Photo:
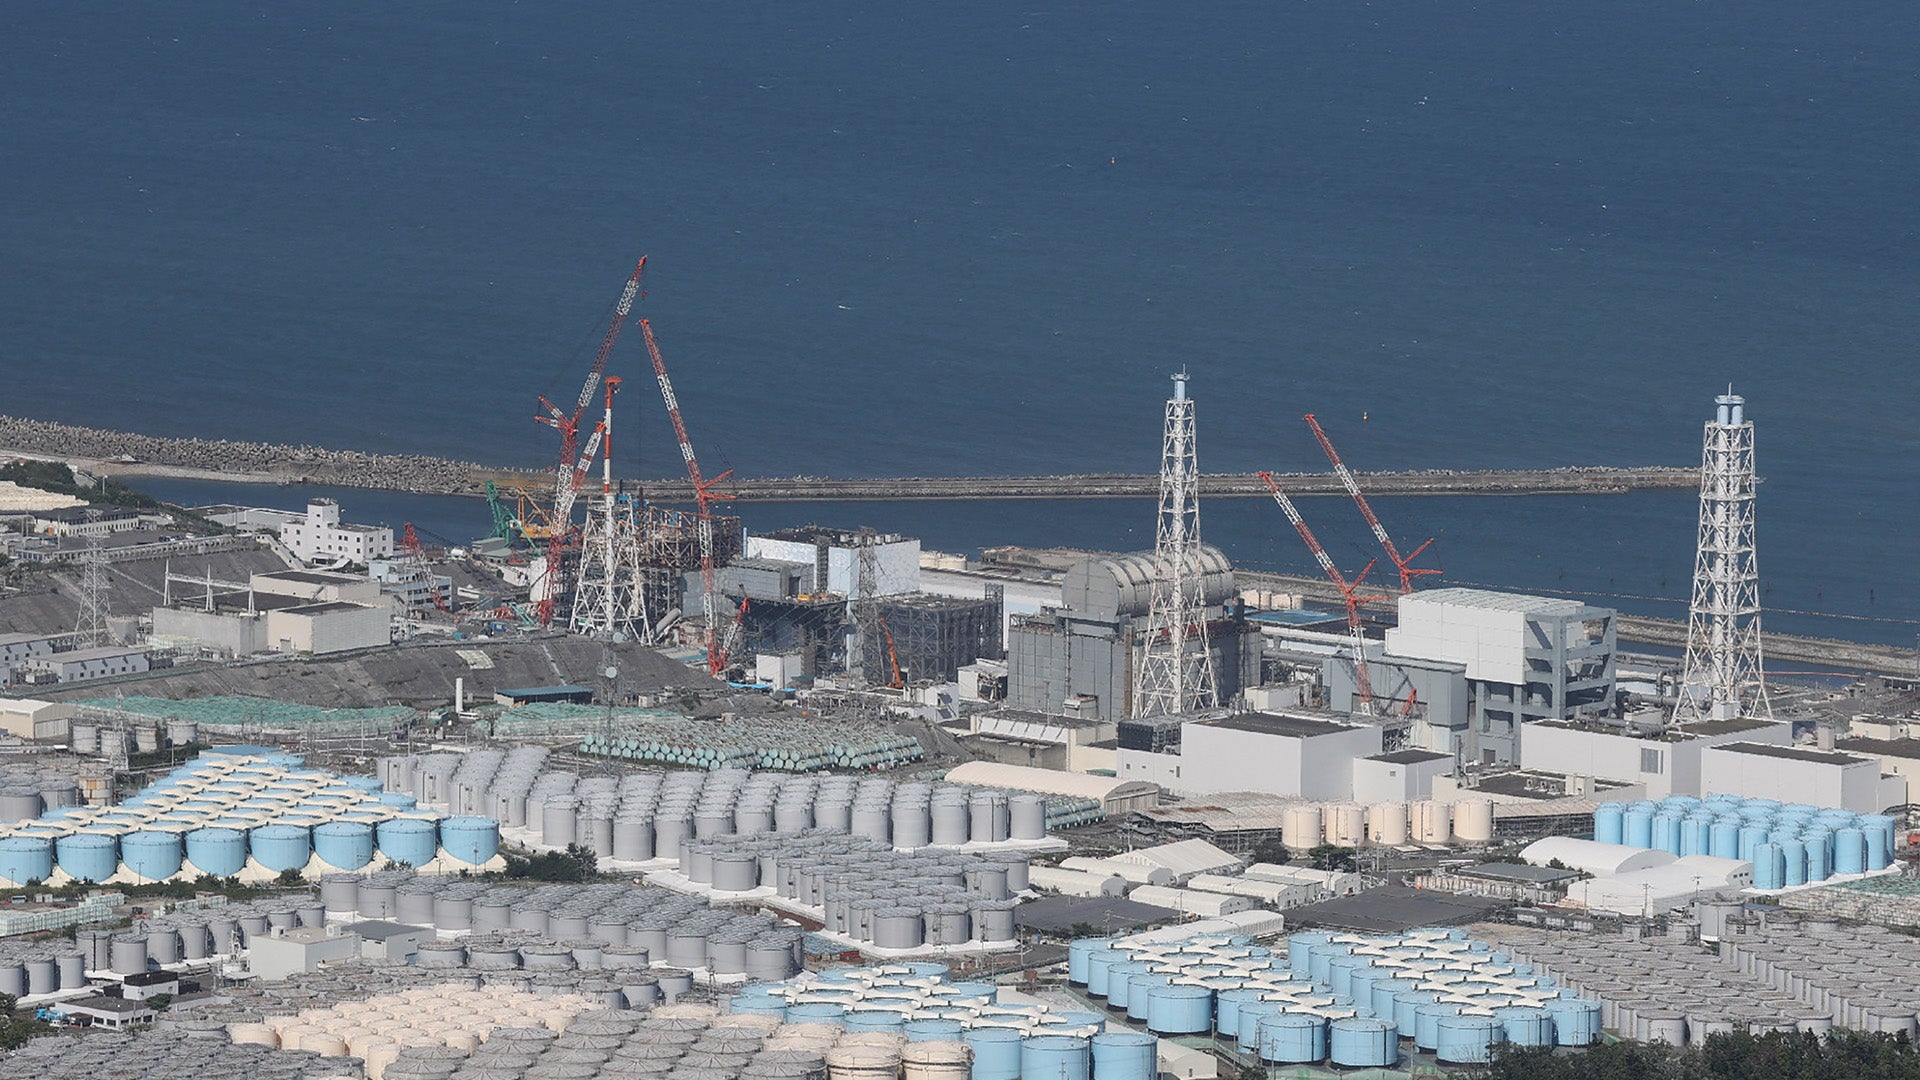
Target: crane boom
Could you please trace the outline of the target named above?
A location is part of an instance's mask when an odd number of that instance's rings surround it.
[[[1413,578],[1417,576],[1439,574],[1441,570],[1430,568],[1413,568],[1408,564],[1434,542],[1433,537],[1426,540],[1409,556],[1403,556],[1369,504],[1351,472],[1342,460],[1314,415],[1309,413],[1304,418],[1347,491],[1361,512],[1376,539],[1399,573],[1402,594],[1414,592]]]
[[[1362,596],[1358,594],[1359,585],[1373,569],[1376,561],[1370,561],[1350,582],[1325,551],[1290,499],[1278,485],[1271,472],[1261,470],[1258,474],[1323,571],[1341,593],[1354,648],[1354,670],[1357,695],[1361,713],[1372,714],[1374,697],[1366,659],[1366,646],[1361,609],[1362,605],[1386,598],[1382,596]]]
[[[718,602],[712,505],[731,498],[712,489],[731,475],[731,469],[709,480],[703,477],[660,349],[649,322],[643,318],[639,323],[652,364],[694,491],[697,509],[697,529],[702,571],[702,611],[705,619],[709,673],[717,676],[726,669],[728,644],[722,641],[717,621]]]
[[[573,505],[598,446],[581,455],[578,451],[579,426],[608,363],[613,348],[638,293],[647,258],[642,256],[626,282],[572,413],[565,413],[542,395],[539,400],[547,415],[536,415],[536,421],[559,430],[563,441],[556,472],[547,551],[547,568],[537,606],[539,626],[550,626],[559,588],[559,572],[571,538]]]

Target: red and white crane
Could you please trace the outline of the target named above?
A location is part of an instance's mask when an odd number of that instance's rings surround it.
[[[1413,579],[1418,576],[1442,574],[1438,568],[1414,568],[1409,563],[1435,542],[1433,538],[1426,539],[1410,556],[1403,557],[1392,539],[1368,503],[1355,478],[1340,457],[1314,415],[1309,413],[1304,418],[1349,494],[1360,510],[1378,542],[1398,571],[1402,594],[1414,592]]]
[[[730,469],[710,479],[704,478],[692,445],[660,350],[648,320],[642,318],[639,323],[694,492],[697,506],[697,528],[702,574],[702,602],[709,672],[717,676],[725,671],[733,635],[729,632],[723,640],[718,621],[718,601],[712,509],[714,504],[730,500],[733,496],[715,491],[714,487],[732,475]],[[744,604],[737,619],[744,616]]]
[[[1351,581],[1345,577],[1323,548],[1290,499],[1278,485],[1271,472],[1261,471],[1257,475],[1261,478],[1324,572],[1343,596],[1350,633],[1353,639],[1355,675],[1359,712],[1372,714],[1374,698],[1366,660],[1366,641],[1362,626],[1361,608],[1366,604],[1387,598],[1375,595],[1363,596],[1357,591],[1377,560],[1371,561]]]
[[[647,258],[642,256],[627,281],[572,412],[565,412],[541,395],[539,399],[547,414],[535,416],[536,421],[561,431],[562,447],[555,473],[554,495],[550,513],[546,570],[537,598],[538,623],[542,628],[550,625],[559,590],[565,553],[573,538],[572,509],[598,448],[598,432],[583,453],[579,446],[579,429],[582,418],[590,406],[617,339],[638,293]]]

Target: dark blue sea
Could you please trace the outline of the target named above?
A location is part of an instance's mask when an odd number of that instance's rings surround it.
[[[1774,628],[1910,643],[1920,623],[1917,503],[1920,177],[1920,10],[1907,3],[1702,2],[1044,3],[419,3],[392,5],[33,5],[11,11],[0,58],[0,412],[163,434],[311,443],[538,465],[553,455],[552,433],[531,423],[537,394],[571,398],[634,257],[651,254],[645,299],[707,469],[785,475],[1152,470],[1168,373],[1191,369],[1206,469],[1317,468],[1323,461],[1298,416],[1316,411],[1356,468],[1694,463],[1712,397],[1733,382],[1759,426],[1761,563]],[[1594,595],[1630,610],[1675,614],[1690,572],[1694,503],[1684,492],[1613,498],[1381,500],[1379,510],[1405,543],[1436,534],[1435,560],[1459,581]],[[957,550],[1007,542],[1146,546],[1152,511],[1138,503],[742,507],[750,525],[859,520]],[[628,379],[620,470],[657,477],[679,468],[635,332],[622,339],[611,369]],[[1270,504],[1214,501],[1205,531],[1245,565],[1309,570],[1308,557]],[[480,505],[350,493],[347,511],[467,536],[485,528]],[[1315,499],[1304,508],[1349,570],[1374,554],[1350,505]]]

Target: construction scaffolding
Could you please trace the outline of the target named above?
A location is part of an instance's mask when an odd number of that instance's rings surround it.
[[[998,595],[980,599],[914,594],[873,601],[874,618],[883,631],[866,637],[861,652],[861,674],[871,685],[891,684],[897,673],[904,681],[950,681],[958,677],[958,669],[979,659],[1002,659],[1005,655],[1002,633],[1002,603]]]
[[[810,675],[841,670],[846,666],[849,630],[853,624],[847,598],[834,594],[810,594],[803,598],[754,598],[743,620],[744,644],[740,647],[745,657],[756,653],[785,654],[800,653],[805,673]]]

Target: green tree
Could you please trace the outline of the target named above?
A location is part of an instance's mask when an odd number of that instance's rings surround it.
[[[1312,865],[1318,869],[1330,871],[1354,871],[1358,865],[1354,849],[1332,844],[1323,844],[1313,848],[1307,853]]]
[[[164,1013],[170,1008],[173,1001],[173,995],[165,993],[159,993],[147,999],[147,1004],[157,1013]]]

